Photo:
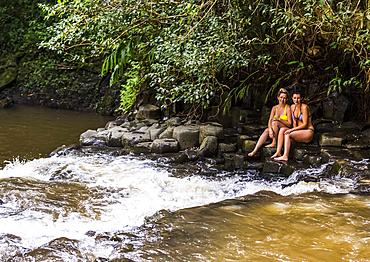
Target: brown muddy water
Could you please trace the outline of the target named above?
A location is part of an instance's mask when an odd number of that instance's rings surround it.
[[[104,117],[91,113],[79,112],[63,110],[55,110],[38,107],[34,107],[18,105],[10,109],[4,110],[0,110],[0,164],[7,160],[13,160],[13,158],[26,159],[30,159],[48,156],[56,148],[63,145],[69,145],[74,143],[78,143],[79,135],[87,129],[95,129],[99,127],[104,127],[106,122],[112,120],[112,117]]]
[[[288,178],[278,177],[267,181],[254,171],[228,172],[207,169],[206,165],[188,166],[186,170],[133,155],[116,156],[113,150],[96,151],[91,148],[73,151],[64,155],[48,157],[49,153],[61,145],[77,143],[79,134],[86,130],[104,126],[109,119],[101,118],[92,114],[58,111],[40,108],[18,107],[9,111],[0,111],[2,132],[0,136],[2,165],[0,172],[0,261],[180,261],[370,261],[370,196],[350,194],[355,185],[354,181],[337,177],[309,183],[302,182],[294,183],[298,176],[323,172],[325,166],[294,173]],[[369,164],[369,160],[364,159],[362,164]]]

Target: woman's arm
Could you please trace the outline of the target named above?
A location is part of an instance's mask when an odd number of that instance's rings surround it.
[[[288,104],[287,109],[287,113],[286,111],[288,119],[287,122],[287,127],[291,127],[292,125],[292,113],[291,108]]]
[[[274,106],[271,110],[269,119],[268,124],[268,128],[270,128],[271,130],[272,126],[272,121],[273,121],[276,109],[276,106]]]
[[[273,118],[273,121],[278,121],[285,125],[285,126],[290,128],[292,125],[292,117],[291,108],[288,104],[287,106],[286,113],[288,120],[283,120],[280,118]]]

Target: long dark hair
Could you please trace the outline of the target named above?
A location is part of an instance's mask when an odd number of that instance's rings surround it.
[[[291,87],[293,88],[292,95],[293,96],[295,94],[299,94],[301,97],[302,99],[303,95],[302,93],[302,89],[301,85],[297,84],[295,84]]]

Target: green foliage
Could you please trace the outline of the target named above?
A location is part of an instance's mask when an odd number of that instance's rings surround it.
[[[38,7],[37,2],[30,0],[15,0],[11,1],[0,1],[0,47],[1,45],[0,53],[6,53],[14,51],[25,51],[30,48],[37,48],[36,43],[41,41],[42,37],[47,36],[46,28],[47,26],[43,20],[44,16],[42,12]],[[41,2],[45,4],[55,2],[50,0],[39,0],[38,2]]]
[[[129,68],[127,70],[124,74],[124,79],[126,80],[126,84],[125,84],[121,86],[122,88],[120,96],[120,101],[121,99],[120,107],[116,110],[118,111],[122,111],[127,114],[128,113],[129,113],[136,101],[137,96],[140,91],[141,86],[143,82],[144,82],[146,77],[141,76],[143,72],[141,67],[139,63],[132,63],[132,66]]]
[[[148,87],[155,90],[157,99],[161,101],[164,107],[177,102],[183,102],[193,105],[193,108],[208,108],[212,97],[228,92],[228,97],[222,103],[225,113],[231,105],[253,89],[255,82],[262,86],[267,86],[266,99],[270,99],[280,86],[293,82],[303,75],[314,75],[322,72],[329,66],[335,64],[337,68],[325,71],[329,76],[326,83],[323,87],[327,93],[341,91],[345,88],[364,87],[364,91],[368,91],[370,86],[370,61],[368,52],[370,44],[370,23],[367,18],[370,10],[366,1],[322,1],[316,0],[292,1],[264,0],[260,1],[244,0],[225,1],[187,0],[179,2],[172,0],[158,2],[146,0],[141,1],[125,0],[100,1],[96,0],[84,1],[60,1],[53,5],[40,4],[48,19],[55,19],[55,23],[48,30],[50,36],[39,45],[53,50],[65,55],[68,60],[84,63],[93,57],[104,57],[105,61],[102,68],[102,74],[111,74],[111,85],[123,78],[128,82],[122,86],[120,110],[126,111],[131,107],[141,90]]]

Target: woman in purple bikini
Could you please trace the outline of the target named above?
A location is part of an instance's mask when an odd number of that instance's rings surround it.
[[[307,104],[301,103],[302,98],[299,90],[294,90],[292,99],[294,103],[291,107],[293,123],[293,128],[281,128],[279,132],[277,150],[275,154],[271,158],[278,161],[287,161],[290,149],[291,139],[298,142],[303,142],[307,143],[313,140],[314,133],[314,128],[311,119],[310,110]],[[284,140],[284,154],[280,157],[283,143]]]

